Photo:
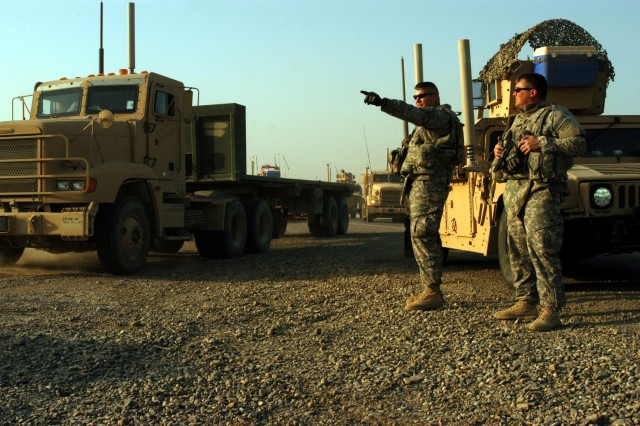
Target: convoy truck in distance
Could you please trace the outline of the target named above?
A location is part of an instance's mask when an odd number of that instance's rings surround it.
[[[363,204],[362,187],[356,182],[354,174],[343,170],[336,174],[336,182],[348,184],[352,186],[353,191],[352,196],[348,198],[349,215],[352,220],[361,213]]]
[[[440,228],[443,247],[489,255],[498,255],[501,270],[507,284],[512,284],[513,276],[507,254],[507,226],[503,195],[505,183],[500,174],[492,172],[493,148],[508,125],[509,117],[516,114],[513,92],[519,75],[534,71],[545,76],[549,84],[548,100],[570,109],[586,131],[586,152],[582,157],[574,159],[574,165],[568,172],[569,192],[562,205],[564,220],[564,236],[561,258],[564,262],[578,260],[601,254],[616,254],[640,251],[640,115],[603,115],[607,85],[614,77],[613,68],[602,46],[580,27],[567,20],[549,20],[515,36],[486,64],[479,77],[483,103],[474,122],[471,144],[465,173],[454,175]],[[527,40],[534,49],[533,58],[518,59],[518,54]],[[545,40],[546,46],[532,45],[537,40]]]
[[[367,168],[361,178],[363,194],[363,202],[361,214],[361,218],[367,222],[371,222],[377,218],[390,218],[395,222],[403,222],[407,209],[400,204],[404,181],[404,177],[393,173],[388,170],[378,171],[371,171]]]
[[[193,238],[199,254],[205,257],[237,257],[246,252],[262,253],[269,250],[272,239],[284,235],[289,216],[306,215],[311,235],[332,236],[346,233],[349,225],[348,199],[353,188],[346,184],[246,174],[245,106],[237,104],[192,106],[193,90],[176,80],[154,73],[134,73],[123,70],[118,74],[100,75],[38,83],[35,87],[29,119],[0,123],[0,265],[14,265],[27,247],[56,252],[96,250],[101,264],[109,273],[132,274],[144,267],[149,250],[172,252],[179,250],[184,242]]]

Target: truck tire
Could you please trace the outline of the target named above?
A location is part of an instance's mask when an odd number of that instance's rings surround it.
[[[20,258],[24,252],[25,248],[26,247],[13,244],[11,238],[2,238],[0,241],[0,266],[11,266],[15,264]]]
[[[283,237],[286,232],[287,227],[288,223],[288,215],[287,210],[278,208],[271,209],[273,221],[273,229],[272,238],[279,238]]]
[[[508,288],[514,290],[513,280],[514,282],[514,275],[509,260],[507,242],[507,214],[503,211],[500,215],[498,234],[498,257],[500,269],[506,284]]]
[[[323,232],[321,224],[321,214],[309,214],[307,219],[308,227],[310,234],[314,237],[323,237]]]
[[[244,205],[247,217],[247,240],[245,252],[250,253],[264,253],[269,250],[272,240],[274,223],[271,209],[266,201],[260,199],[248,201]]]
[[[337,235],[344,235],[347,233],[349,225],[350,215],[348,202],[346,197],[339,197],[337,202],[338,212],[338,222]]]
[[[236,258],[241,256],[244,252],[247,241],[247,221],[246,214],[243,204],[238,200],[232,200],[226,204],[224,223],[224,230],[220,231],[198,231],[194,232],[194,238],[197,250],[202,257],[211,258]]]
[[[332,237],[336,236],[338,232],[339,220],[339,215],[338,206],[335,197],[331,195],[325,195],[324,200],[323,212],[321,216],[321,222],[322,232],[323,236],[328,237]]]
[[[99,260],[104,269],[110,273],[117,275],[123,275],[135,273],[144,266],[150,248],[150,222],[148,213],[141,201],[134,197],[128,196],[120,199],[113,205],[109,205],[99,211],[98,227],[97,250]]]

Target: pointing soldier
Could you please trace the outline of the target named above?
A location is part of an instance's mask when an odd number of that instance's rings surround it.
[[[407,154],[401,169],[401,174],[411,181],[408,203],[410,216],[410,231],[413,250],[419,269],[421,282],[424,287],[422,292],[409,298],[405,306],[405,310],[428,310],[437,308],[445,304],[440,288],[442,280],[443,258],[442,244],[439,233],[440,224],[456,159],[458,142],[453,135],[460,125],[458,118],[449,105],[441,105],[437,86],[429,81],[416,84],[414,93],[415,107],[398,100],[383,98],[373,92],[361,91],[365,96],[364,102],[369,105],[380,106],[382,111],[397,118],[413,123],[416,127],[409,139]]]

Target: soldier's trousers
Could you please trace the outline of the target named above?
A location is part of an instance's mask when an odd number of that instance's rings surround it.
[[[442,246],[439,231],[440,223],[443,213],[444,206],[448,193],[447,191],[434,189],[429,181],[418,180],[413,183],[409,198],[411,242],[418,267],[422,284],[426,287],[438,288],[442,281],[443,257]]]
[[[561,195],[546,188],[529,193],[523,206],[517,215],[512,214],[507,217],[508,223],[508,251],[512,270],[514,274],[514,286],[516,290],[516,299],[558,309],[565,305],[564,285],[562,279],[562,271],[559,255],[563,239],[563,221],[560,210],[562,199]]]

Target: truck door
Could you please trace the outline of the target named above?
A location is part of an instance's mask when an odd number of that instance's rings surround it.
[[[159,178],[163,180],[165,192],[180,192],[184,190],[180,177],[184,172],[181,168],[182,148],[182,134],[181,123],[178,116],[177,98],[170,88],[154,85],[150,94],[151,105],[147,114],[148,119],[145,130],[147,137],[147,163],[156,173]]]

